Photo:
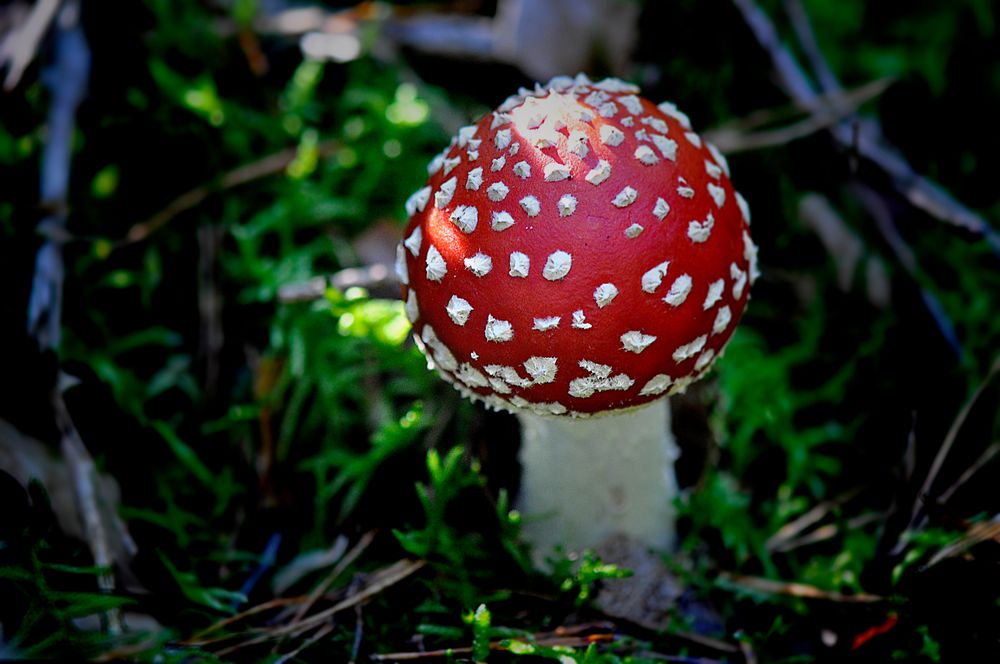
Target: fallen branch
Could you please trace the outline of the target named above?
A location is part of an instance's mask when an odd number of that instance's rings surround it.
[[[915,172],[905,159],[885,143],[881,130],[873,120],[858,117],[852,119],[852,123],[842,122],[830,127],[831,134],[844,150],[855,153],[881,170],[889,177],[897,191],[914,207],[923,211],[933,217],[984,237],[996,253],[1000,254],[1000,238],[982,217],[965,206],[938,185]],[[770,56],[779,87],[792,99],[803,105],[815,104],[820,95],[813,83],[787,47],[782,43],[768,15],[752,0],[733,0],[760,45]],[[813,49],[813,58],[825,63],[817,49]],[[836,81],[824,75],[826,85],[836,85]],[[807,36],[803,41],[810,42]]]
[[[147,219],[131,227],[124,238],[114,246],[118,248],[143,241],[178,215],[197,206],[207,199],[210,195],[240,186],[280,173],[292,163],[298,154],[298,149],[293,147],[285,149],[225,173],[216,183],[199,186],[180,195],[160,211]],[[319,158],[324,159],[334,154],[340,148],[340,142],[333,140],[320,142],[317,148]]]
[[[856,603],[867,604],[888,601],[884,597],[867,593],[847,594],[824,590],[812,585],[796,582],[785,582],[761,577],[749,576],[724,572],[719,575],[719,580],[724,584],[741,590],[772,595],[783,595],[806,599],[811,599],[843,603]]]
[[[818,81],[820,89],[827,91],[839,90],[841,86],[839,81],[823,54],[820,48],[806,10],[800,0],[784,0],[785,12],[788,16],[797,40],[802,48]]]
[[[772,535],[765,543],[765,548],[769,551],[780,551],[788,542],[793,540],[806,530],[817,523],[832,511],[838,508],[856,496],[861,492],[861,488],[854,488],[830,500],[818,504],[795,519],[787,523]]]
[[[783,145],[833,127],[854,115],[863,104],[881,95],[892,84],[892,79],[878,79],[856,89],[848,91],[834,91],[817,97],[809,104],[797,104],[791,109],[775,111],[758,111],[747,117],[704,132],[703,137],[727,154],[773,147]],[[770,123],[783,116],[808,110],[809,115],[800,121],[773,129],[756,131],[747,131],[755,127]]]
[[[51,104],[48,115],[47,136],[41,159],[40,200],[42,207],[52,212],[38,223],[47,238],[37,253],[27,318],[29,334],[35,337],[41,349],[58,348],[61,337],[61,309],[65,272],[61,238],[65,233],[68,206],[67,202],[75,128],[76,112],[86,93],[90,66],[90,50],[79,19],[79,3],[69,1],[59,13],[58,28],[54,43],[55,57],[44,78],[51,93]]]

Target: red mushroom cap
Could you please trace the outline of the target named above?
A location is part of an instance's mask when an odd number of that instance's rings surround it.
[[[749,235],[749,213],[744,199],[733,189],[724,157],[692,131],[688,118],[670,103],[656,105],[636,95],[638,88],[612,78],[595,83],[582,76],[560,77],[532,91],[522,90],[473,126],[462,128],[449,147],[431,163],[429,182],[406,202],[411,219],[397,253],[397,267],[416,340],[433,365],[463,393],[498,408],[524,408],[548,415],[584,415],[637,406],[682,389],[707,371],[725,346],[747,302],[749,286],[757,275],[756,249]]]

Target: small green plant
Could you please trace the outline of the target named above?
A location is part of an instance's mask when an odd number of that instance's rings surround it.
[[[559,589],[572,597],[575,604],[579,606],[587,602],[598,585],[604,580],[626,578],[632,576],[633,572],[611,563],[606,563],[591,550],[587,549],[581,554],[571,554],[546,560],[552,570],[550,577],[558,584]]]
[[[98,630],[86,631],[78,627],[83,624],[121,624],[121,610],[135,606],[135,599],[107,590],[102,590],[100,580],[107,577],[110,570],[89,565],[83,550],[66,542],[58,532],[45,490],[34,482],[24,494],[24,505],[7,504],[7,515],[23,520],[24,526],[16,531],[0,531],[0,594],[4,599],[0,614],[6,629],[0,640],[0,658],[51,659],[76,653],[98,654],[108,647],[108,638]],[[124,643],[138,639],[126,634],[120,639]]]
[[[483,554],[474,535],[458,533],[448,522],[445,517],[449,505],[466,488],[483,486],[477,463],[468,464],[464,457],[464,448],[456,447],[448,451],[443,458],[434,449],[427,451],[426,462],[430,485],[417,483],[416,487],[417,495],[424,512],[426,525],[422,529],[409,531],[396,531],[395,535],[405,550],[411,554],[423,558],[439,558],[463,570],[472,558],[481,558]]]
[[[247,599],[246,595],[222,588],[206,586],[193,572],[180,570],[164,555],[160,552],[160,559],[171,575],[185,597],[194,603],[222,613],[234,613]]]
[[[471,625],[473,633],[472,651],[473,659],[477,662],[485,662],[489,654],[490,648],[490,630],[492,617],[485,604],[481,604],[475,611],[466,617],[466,622]]]

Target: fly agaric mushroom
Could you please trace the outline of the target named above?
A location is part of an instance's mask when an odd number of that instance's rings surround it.
[[[540,557],[559,544],[576,551],[621,533],[652,548],[669,548],[674,538],[675,450],[665,396],[679,392],[706,373],[725,346],[747,302],[749,286],[757,276],[756,248],[750,237],[748,205],[731,184],[725,157],[694,133],[687,117],[671,103],[656,105],[639,96],[637,87],[612,78],[596,83],[581,75],[557,78],[531,91],[523,89],[474,125],[461,128],[449,146],[429,164],[429,182],[406,202],[410,221],[398,250],[396,266],[415,340],[433,366],[464,395],[489,407],[517,412],[522,425],[522,512],[526,515],[525,532]]]

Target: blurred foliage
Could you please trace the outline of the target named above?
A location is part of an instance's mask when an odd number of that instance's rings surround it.
[[[519,80],[519,73],[485,67],[471,82],[452,75],[457,63],[378,48],[382,36],[369,26],[359,32],[362,55],[344,64],[305,59],[294,40],[250,29],[269,3],[146,0],[122,6],[85,5],[84,22],[95,55],[89,97],[81,108],[73,165],[61,369],[76,379],[66,398],[97,464],[121,484],[121,512],[140,550],[116,592],[103,592],[85,546],[61,533],[42,490],[0,476],[4,509],[0,517],[0,657],[73,658],[107,654],[156,661],[228,658],[190,636],[275,599],[270,582],[283,569],[295,581],[287,596],[306,595],[329,577],[331,596],[345,597],[364,577],[406,556],[429,561],[416,576],[377,595],[317,642],[285,641],[258,656],[334,659],[421,648],[467,648],[476,661],[640,662],[653,646],[674,647],[667,634],[571,647],[545,645],[535,637],[569,621],[600,617],[592,601],[597,588],[629,573],[591,555],[553,561],[550,574],[533,572],[509,498],[517,480],[487,476],[514,454],[501,416],[482,414],[437,380],[410,342],[401,304],[377,284],[327,291],[312,302],[280,302],[281,289],[372,261],[371,244],[390,246],[404,219],[402,201],[426,179],[425,165],[448,139],[443,118],[469,119],[503,99],[510,90],[482,90],[491,75]],[[703,632],[740,641],[762,661],[985,661],[998,652],[997,550],[990,539],[943,561],[935,556],[997,513],[996,461],[986,460],[944,506],[928,502],[928,523],[906,527],[920,484],[960,408],[985,379],[1000,342],[1000,277],[996,254],[984,240],[892,202],[899,233],[918,261],[910,275],[855,198],[849,160],[819,134],[778,148],[732,156],[733,178],[752,205],[764,276],[715,376],[685,398],[710,414],[707,450],[685,446],[685,458],[705,457],[680,501],[682,549],[672,564],[693,598],[723,617]],[[865,107],[914,166],[998,224],[1000,161],[1000,54],[995,3],[987,1],[880,3],[804,0],[825,56],[846,87],[889,77],[889,91]],[[787,104],[771,83],[768,63],[731,4],[644,2],[632,76],[652,99],[675,99],[703,128]],[[39,159],[47,134],[43,62],[0,105],[0,273],[11,292],[0,303],[6,353],[0,416],[47,441],[58,440],[47,405],[55,365],[22,340],[36,238]],[[849,289],[838,284],[836,261],[799,220],[798,205],[810,191],[825,195],[888,273],[893,305],[882,309],[867,300],[860,270]],[[956,482],[1000,434],[993,384],[969,413],[935,491]],[[721,571],[808,585],[826,593],[880,595],[875,605],[818,601],[724,584]],[[377,530],[370,548],[300,571],[300,553],[328,551],[341,534],[354,541]],[[100,629],[108,614],[122,616],[134,629],[116,635]],[[171,202],[194,190],[198,203],[170,214]],[[675,621],[699,631],[699,619],[679,608]],[[820,509],[818,517],[790,536],[782,530]],[[760,5],[778,19],[788,3],[769,0]],[[883,623],[891,627],[855,647],[858,636]],[[227,177],[245,168],[257,175],[235,186]],[[663,25],[691,25],[664,42]],[[782,38],[794,41],[787,20],[778,20]],[[941,331],[942,320],[954,332],[955,348]]]

